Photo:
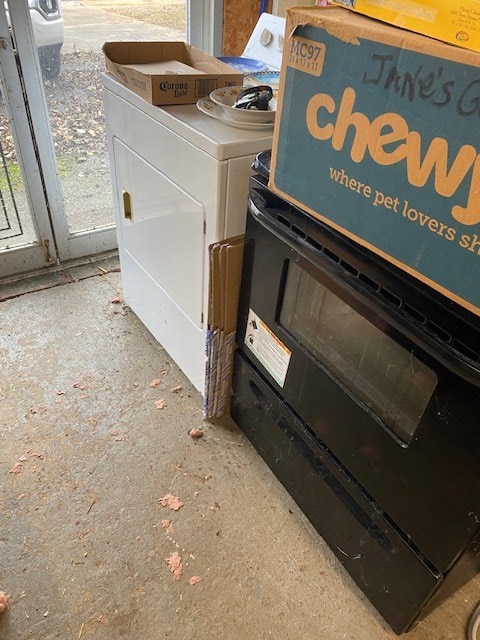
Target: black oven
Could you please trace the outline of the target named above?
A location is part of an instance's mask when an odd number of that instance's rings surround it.
[[[233,386],[232,416],[274,471],[362,589],[396,632],[403,632],[480,568],[480,331],[477,317],[272,193],[267,187],[267,174],[261,175],[263,156],[258,164],[260,173],[251,179]]]

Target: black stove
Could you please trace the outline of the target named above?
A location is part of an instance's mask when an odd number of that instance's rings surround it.
[[[479,570],[480,554],[480,439],[477,416],[480,412],[480,333],[476,316],[273,193],[268,187],[270,152],[260,153],[254,165],[256,175],[251,177],[233,385],[232,416],[373,604],[397,633],[404,632]]]

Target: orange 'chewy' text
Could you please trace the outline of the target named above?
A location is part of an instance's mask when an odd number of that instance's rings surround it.
[[[315,94],[308,102],[306,113],[306,124],[311,135],[318,140],[331,140],[332,147],[339,152],[343,149],[349,127],[354,127],[354,135],[350,153],[351,159],[357,163],[363,162],[367,149],[374,162],[380,165],[393,165],[405,160],[408,180],[411,185],[423,188],[433,171],[435,189],[438,194],[445,197],[452,197],[470,173],[471,175],[466,206],[454,205],[451,210],[453,218],[464,225],[473,225],[480,222],[480,156],[472,145],[462,145],[449,168],[448,163],[448,143],[444,138],[434,137],[422,159],[422,143],[421,134],[417,131],[410,131],[407,123],[403,117],[393,112],[383,113],[371,121],[366,115],[354,111],[356,96],[355,89],[348,87],[344,91],[338,111],[336,103],[332,97],[324,93]],[[337,111],[335,122],[328,122],[324,112],[334,115]],[[399,143],[392,149],[392,143]]]

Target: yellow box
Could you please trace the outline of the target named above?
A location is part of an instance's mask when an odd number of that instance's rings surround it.
[[[335,4],[341,5],[358,13],[366,15],[396,26],[438,39],[442,41],[475,51],[480,51],[480,0],[464,0],[457,2],[446,0],[331,0]]]

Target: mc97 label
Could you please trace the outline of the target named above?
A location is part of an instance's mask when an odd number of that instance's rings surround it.
[[[288,66],[315,76],[320,76],[322,72],[323,68],[325,53],[325,45],[314,41],[294,36],[290,40],[290,48],[288,52]]]

